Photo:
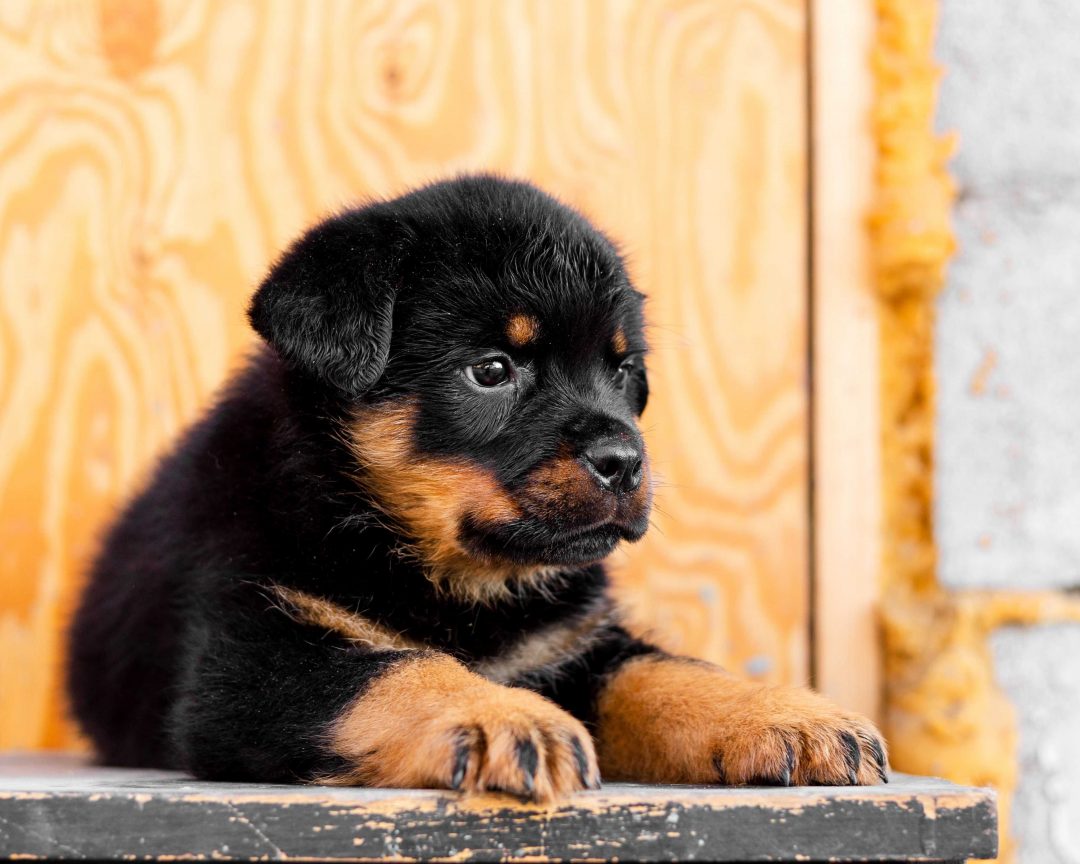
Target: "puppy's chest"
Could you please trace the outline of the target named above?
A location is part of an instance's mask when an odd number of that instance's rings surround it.
[[[554,617],[512,616],[501,618],[490,610],[479,610],[475,616],[448,616],[445,621],[429,622],[428,626],[396,626],[369,613],[365,614],[323,597],[278,585],[274,590],[279,607],[297,622],[331,632],[358,647],[374,651],[438,650],[447,652],[468,666],[473,671],[493,681],[506,684],[544,677],[589,650],[613,620],[612,605],[606,596],[598,596],[579,607]]]

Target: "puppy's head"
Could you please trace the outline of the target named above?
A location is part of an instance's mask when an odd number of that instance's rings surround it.
[[[478,595],[511,579],[600,560],[622,540],[639,540],[648,525],[652,478],[637,421],[648,398],[640,295],[632,288],[614,246],[578,214],[527,184],[477,176],[429,186],[400,198],[342,214],[313,229],[286,253],[257,292],[249,312],[254,327],[311,386],[329,388],[349,407],[345,433],[358,464],[358,477],[378,507],[391,517],[434,575]]]

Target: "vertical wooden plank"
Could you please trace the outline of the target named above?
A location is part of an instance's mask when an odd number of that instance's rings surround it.
[[[812,36],[813,267],[814,457],[815,624],[813,636],[816,686],[843,705],[880,718],[882,673],[877,611],[880,584],[881,478],[877,307],[872,285],[866,221],[873,194],[874,150],[870,127],[872,92],[870,52],[873,43],[874,9],[862,0],[812,0]]]
[[[644,418],[651,449],[665,485],[658,491],[655,527],[640,547],[628,550],[624,572],[635,600],[673,648],[699,654],[773,681],[803,681],[808,675],[807,367],[806,308],[807,161],[805,11],[802,4],[721,2],[686,23],[670,56],[686,67],[696,58],[697,70],[674,68],[670,105],[631,134],[645,138],[653,121],[663,125],[656,138],[678,142],[644,170],[657,172],[643,213],[667,213],[643,231],[623,231],[628,240],[649,237],[647,255],[630,245],[631,258],[649,295],[656,351],[652,363],[655,398]]]
[[[807,545],[805,10],[803,0],[617,0],[603,3],[427,0],[299,3],[119,0],[72,4],[12,0],[0,7],[0,416],[0,690],[21,697],[0,700],[0,746],[58,746],[74,740],[61,718],[59,630],[103,524],[165,445],[198,411],[251,341],[241,315],[247,296],[276,250],[328,209],[464,170],[493,169],[534,179],[595,217],[624,246],[639,284],[652,297],[654,399],[644,419],[663,487],[653,536],[617,558],[625,592],[643,620],[675,646],[780,680],[803,680],[807,667]]]

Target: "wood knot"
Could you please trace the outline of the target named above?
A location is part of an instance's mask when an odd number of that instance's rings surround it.
[[[102,49],[113,73],[120,78],[130,80],[152,64],[159,35],[160,23],[158,4],[152,0],[99,0],[99,21]]]

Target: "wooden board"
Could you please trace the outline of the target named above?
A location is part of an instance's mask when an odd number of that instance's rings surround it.
[[[336,206],[463,170],[494,169],[534,179],[587,212],[623,244],[638,282],[651,296],[654,395],[644,423],[662,485],[652,536],[616,558],[629,602],[668,645],[781,681],[807,677],[806,109],[804,0],[576,0],[325,3],[116,0],[70,3],[11,0],[0,8],[0,593],[0,746],[53,747],[72,743],[59,692],[61,629],[102,526],[168,441],[196,415],[251,341],[241,316],[246,299],[273,255],[309,222]]]
[[[878,300],[873,288],[867,218],[873,200],[875,154],[869,126],[873,102],[873,83],[869,62],[876,24],[874,7],[863,0],[812,0],[813,34],[812,88],[813,174],[812,244],[814,443],[814,601],[813,656],[816,688],[845,706],[879,720],[882,713],[882,659],[878,602],[881,580],[881,418],[878,343]]]
[[[901,860],[940,861],[993,857],[996,853],[996,811],[993,791],[955,786],[939,780],[898,775],[890,785],[877,787],[729,788],[610,785],[551,806],[525,805],[505,796],[488,795],[464,798],[456,794],[421,790],[353,789],[197,782],[166,772],[87,768],[71,761],[23,760],[0,758],[0,859],[24,856],[105,860],[199,858],[219,860],[404,860],[505,861],[608,860],[803,861]]]

